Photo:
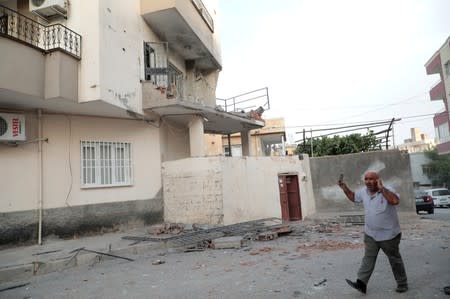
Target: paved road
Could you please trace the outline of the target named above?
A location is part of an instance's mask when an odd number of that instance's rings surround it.
[[[199,252],[188,252],[172,253],[157,251],[131,256],[137,260],[132,263],[117,259],[103,261],[87,266],[82,266],[59,273],[53,273],[36,277],[29,281],[29,285],[11,290],[0,292],[0,298],[334,298],[450,298],[442,292],[444,286],[450,285],[450,241],[449,236],[450,222],[418,217],[413,222],[403,225],[403,237],[401,248],[409,278],[410,290],[404,294],[398,294],[394,291],[395,283],[386,257],[380,253],[374,273],[368,287],[368,294],[363,296],[346,285],[344,278],[354,279],[363,254],[362,235],[362,226],[349,226],[330,224],[323,226],[301,224],[297,234],[278,238],[272,241],[260,242],[252,242],[249,248],[220,250],[209,249]],[[0,283],[0,289],[6,287]],[[439,210],[435,217],[440,217]],[[162,262],[154,264],[158,259]],[[448,215],[443,210],[442,215]]]
[[[442,220],[446,221],[450,221],[450,208],[435,208],[434,210],[434,214],[428,214],[425,212],[421,211],[419,215],[423,218],[427,219]]]

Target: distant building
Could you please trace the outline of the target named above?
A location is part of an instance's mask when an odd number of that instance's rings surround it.
[[[406,139],[404,140],[404,144],[401,144],[397,146],[399,150],[406,151],[409,153],[425,152],[424,151],[433,149],[436,145],[436,144],[434,140],[429,138],[427,134],[421,133],[419,128],[411,128],[411,137],[410,139]]]
[[[410,164],[412,177],[414,188],[427,187],[431,187],[431,179],[426,175],[429,171],[429,167],[426,165],[432,161],[422,152],[409,153],[410,159]]]
[[[427,62],[425,65],[427,74],[430,75],[435,74],[439,74],[439,81],[433,86],[429,92],[431,101],[442,100],[445,106],[445,111],[441,113],[436,114],[433,119],[434,125],[436,132],[436,138],[438,139],[437,150],[439,154],[445,154],[450,153],[449,106],[450,82],[450,36],[444,43]]]
[[[265,126],[261,128],[252,130],[250,132],[249,146],[252,156],[282,156],[286,154],[284,145],[286,138],[284,118],[265,119]],[[240,133],[236,133],[229,136],[225,135],[205,135],[206,141],[206,155],[211,156],[219,155],[230,156],[230,146],[231,148],[231,156],[237,157],[242,156],[242,142]]]

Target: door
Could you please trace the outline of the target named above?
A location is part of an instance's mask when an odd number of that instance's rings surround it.
[[[289,221],[289,210],[288,193],[286,183],[286,176],[282,175],[280,175],[278,179],[280,194],[280,200],[281,208],[282,220],[285,221]]]
[[[296,221],[302,219],[301,210],[300,194],[299,192],[298,175],[279,175],[278,180],[279,184],[280,196],[280,201],[282,216],[282,220],[289,221]]]

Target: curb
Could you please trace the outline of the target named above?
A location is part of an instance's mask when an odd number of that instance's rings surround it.
[[[104,260],[112,260],[117,258],[109,256],[81,250],[80,251],[71,253],[71,256],[45,261],[35,261],[28,263],[0,267],[0,283],[31,279],[35,276],[62,271],[79,266],[86,265],[92,265],[100,262]],[[162,243],[155,243],[139,244],[105,252],[103,253],[121,256],[130,255],[138,255],[147,253],[151,250],[156,250],[167,249],[166,243],[160,242]]]

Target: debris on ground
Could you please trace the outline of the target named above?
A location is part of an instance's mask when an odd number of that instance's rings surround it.
[[[216,249],[230,249],[234,248],[235,249],[239,249],[242,247],[243,243],[243,238],[240,236],[231,236],[229,237],[223,237],[212,240],[211,248]]]
[[[358,249],[364,247],[364,243],[356,243],[347,241],[333,240],[318,240],[318,241],[311,243],[306,243],[302,244],[297,247],[297,251],[307,250],[314,249],[318,249],[324,251],[338,250],[347,249]]]
[[[88,249],[84,248],[86,247],[82,247],[71,251],[69,254],[75,253],[74,257],[75,256],[77,255],[82,251],[84,251],[101,255],[103,255],[116,258],[123,259],[129,261],[134,261],[134,259],[129,258],[116,255],[102,252],[92,250]],[[71,260],[73,258],[72,256]]]
[[[0,293],[1,292],[14,289],[26,286],[30,284],[31,283],[22,283],[24,284],[19,284],[10,286],[2,289],[0,289]]]
[[[327,281],[327,279],[323,278],[325,279],[323,279],[320,281],[316,283],[314,283],[314,286],[317,287],[322,285],[326,283]]]
[[[151,227],[150,228],[148,232],[149,232],[149,234],[157,235],[166,234],[177,235],[184,231],[184,226],[183,224],[173,223],[164,223],[160,225],[155,225]]]
[[[162,260],[157,259],[159,260],[156,260],[152,261],[152,265],[158,265],[163,264],[166,262]]]
[[[268,247],[263,247],[259,249],[258,250],[252,251],[248,254],[253,255],[257,255],[261,253],[265,253],[273,251],[272,250],[272,248]]]

